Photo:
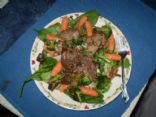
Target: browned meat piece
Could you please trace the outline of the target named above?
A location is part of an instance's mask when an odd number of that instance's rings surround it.
[[[79,38],[80,34],[78,30],[74,29],[68,29],[66,30],[61,32],[60,36],[59,37],[60,40],[57,42],[56,48],[55,48],[58,54],[61,54],[62,52],[67,50],[68,48],[65,42],[66,40],[77,39]]]
[[[80,50],[76,48],[67,48],[67,46],[65,50],[64,48],[63,50],[61,58],[61,62],[64,69],[65,73],[69,73],[88,74],[89,78],[92,82],[94,82],[96,81],[96,77],[97,65],[93,63],[93,57],[81,56],[80,52],[81,50],[80,48]],[[92,52],[95,53],[99,47],[104,45],[106,41],[106,39],[103,33],[99,32],[95,32],[93,36],[88,38],[84,39],[85,40],[84,44],[86,44],[87,50]],[[66,39],[75,39],[79,37],[80,35],[78,31],[78,30],[73,29],[75,30],[68,29],[68,30],[62,32],[60,36],[61,38]],[[64,77],[66,78],[61,80],[63,81],[61,82],[69,83],[69,78]]]
[[[57,53],[60,54],[62,54],[63,51],[67,51],[68,49],[68,48],[64,40],[59,40],[57,43],[55,48]]]
[[[56,45],[56,48],[55,49],[58,54],[61,54],[63,49],[63,44],[65,43],[61,40],[59,40]]]
[[[89,75],[89,79],[93,82],[97,81],[96,80],[96,76],[97,64],[96,66],[93,62],[93,58],[91,57],[82,57],[81,60],[81,62],[83,66],[83,72],[84,72]]]
[[[76,39],[80,37],[80,34],[78,30],[76,29],[68,29],[66,30],[62,32],[61,31],[60,38],[63,39],[67,40]]]
[[[84,66],[83,68],[82,64],[79,64],[73,72],[75,73],[79,73],[80,74],[84,72]]]
[[[93,82],[96,81],[96,73],[97,67],[93,62],[93,57],[80,56],[79,51],[73,50],[66,50],[68,51],[64,51],[62,54],[61,58],[61,62],[64,68],[66,73],[77,73],[81,74],[85,73],[89,75],[89,79]]]
[[[98,47],[94,45],[90,45],[89,47],[88,45],[88,51],[90,51],[94,53],[97,51]]]
[[[102,46],[105,44],[106,40],[105,35],[104,36],[103,32],[96,32],[94,36],[93,34],[92,40],[93,38],[94,45],[99,46],[97,47]]]
[[[75,70],[76,68],[80,63],[79,57],[79,53],[75,50],[71,50],[67,49],[69,50],[63,52],[61,58],[61,62],[66,72],[71,72]]]
[[[96,32],[93,36],[85,39],[86,47],[87,45],[88,50],[94,53],[96,52],[98,48],[104,45],[106,41],[105,35],[101,32]]]
[[[70,77],[67,75],[65,75],[65,77],[61,79],[61,83],[63,84],[67,84],[67,85],[71,83],[72,82]]]
[[[48,89],[52,91],[57,87],[59,83],[57,82],[55,83],[50,83],[48,87]]]

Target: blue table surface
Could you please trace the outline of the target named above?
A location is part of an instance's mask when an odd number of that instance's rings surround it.
[[[45,13],[47,9],[49,9],[51,6],[55,1],[56,0],[27,0],[23,1],[19,0],[11,0],[4,8],[0,9],[0,44],[1,42],[0,51],[0,55],[6,51],[20,36],[21,35],[31,26],[41,17],[41,15]]]
[[[27,117],[43,117],[62,116],[87,117],[85,116],[93,117],[98,115],[100,117],[104,116],[119,117],[123,113],[130,103],[139,92],[143,86],[148,80],[150,76],[154,71],[156,67],[156,45],[156,37],[155,33],[156,27],[156,13],[151,9],[139,1],[119,0],[114,1],[108,0],[78,0],[67,0],[69,1],[61,0],[57,0],[47,12],[28,30],[13,44],[7,52],[0,56],[0,87],[2,87],[4,80],[9,80],[10,82],[6,90],[0,90],[1,94],[3,94],[23,115]],[[77,12],[81,11],[84,12],[91,9],[95,9],[99,11],[103,17],[107,18],[120,28],[123,33],[126,37],[130,45],[132,53],[132,59],[133,61],[131,74],[130,79],[128,83],[128,89],[130,96],[130,101],[126,104],[124,104],[121,98],[121,95],[117,97],[114,101],[103,107],[95,110],[82,112],[74,111],[62,108],[48,100],[39,90],[33,82],[29,83],[25,88],[24,93],[22,98],[18,98],[18,92],[22,82],[26,78],[31,74],[29,62],[30,58],[30,53],[32,45],[36,36],[36,34],[33,28],[39,29],[45,26],[49,22],[55,18],[68,13]]]

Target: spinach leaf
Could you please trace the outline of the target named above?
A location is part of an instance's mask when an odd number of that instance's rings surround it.
[[[81,35],[86,37],[87,33],[85,25],[83,25],[81,29]]]
[[[99,104],[104,102],[103,97],[103,96],[100,92],[99,95],[96,97],[94,97],[82,94],[79,90],[77,90],[74,97],[73,98],[75,101],[89,103],[99,103]]]
[[[19,94],[18,94],[20,98],[22,96],[25,84],[26,84],[31,81],[34,80],[30,77],[26,79],[25,79],[22,84],[19,91]]]
[[[124,58],[124,68],[129,68],[131,64],[130,65],[130,60],[128,58]],[[121,65],[121,60],[119,63],[120,67]]]
[[[37,30],[38,37],[41,41],[45,42],[46,38],[46,35],[49,34],[58,34],[59,32],[60,27],[60,23],[55,23],[57,24],[52,25],[47,28],[44,28],[40,30]]]
[[[95,54],[95,62],[99,64],[99,68],[101,73],[103,73],[104,69],[104,67],[105,63],[109,63],[111,61],[105,57],[104,58],[104,54],[106,50],[105,48],[100,48],[100,50],[99,48]]]
[[[72,86],[71,86],[65,91],[65,95],[66,94],[74,100],[76,101],[80,99],[77,99],[79,98],[79,97],[78,98],[76,93],[78,91],[80,91],[78,87]]]
[[[56,62],[56,60],[50,57],[47,57],[44,62],[40,64],[39,69],[40,70],[38,70],[33,74],[26,79],[24,81],[21,87],[19,92],[19,96],[22,96],[23,91],[25,84],[26,84],[31,81],[36,80],[41,81],[48,82],[50,78],[50,73],[51,69],[55,66]]]
[[[99,48],[95,54],[95,57],[99,56],[103,56],[104,54],[107,50],[107,48],[105,47],[101,48]]]
[[[49,82],[54,82],[59,80],[63,78],[65,76],[60,74],[55,76],[54,76],[50,78]]]
[[[104,71],[104,67],[105,63],[104,61],[100,61],[99,64],[99,68],[101,75]]]
[[[49,57],[46,55],[48,55],[46,50],[44,50],[43,49],[42,54],[44,57],[45,58]]]
[[[87,16],[87,17],[93,27],[95,25],[98,19],[100,14],[95,10],[91,10],[81,15],[75,19],[75,25],[78,21],[79,23],[79,20],[82,18],[80,17],[86,16]]]
[[[124,67],[127,68],[130,66],[130,62],[128,58],[124,58]]]
[[[96,58],[97,62],[101,62],[99,63],[103,62],[106,62],[110,63],[111,60],[110,60],[105,57],[103,56],[105,55],[96,55]]]
[[[55,50],[56,42],[57,41],[51,40],[53,41],[49,41],[48,44],[47,48],[50,50]]]
[[[51,71],[49,71],[41,73],[40,77],[42,78],[40,80],[45,82],[49,82],[49,81],[51,77],[51,73],[50,75]]]
[[[81,45],[83,43],[83,39],[81,38],[77,39],[74,39],[66,40],[65,43],[69,48],[73,47],[73,45]]]
[[[83,42],[83,38],[78,38],[80,39],[77,39],[73,42],[77,45],[81,45]]]
[[[39,69],[43,69],[47,68],[51,70],[55,65],[57,61],[56,60],[56,59],[49,57],[45,58],[45,61],[44,62],[40,64]]]
[[[26,84],[31,81],[35,80],[42,81],[43,79],[43,75],[41,78],[42,73],[48,72],[50,70],[48,69],[40,69],[26,79],[24,80],[22,86],[20,87],[19,94],[20,98],[22,95],[23,91],[25,84]]]
[[[71,40],[67,40],[65,41],[66,45],[70,48],[72,47],[74,43],[72,39]]]
[[[112,30],[110,25],[108,24],[105,25],[101,27],[101,31],[103,31],[103,32],[107,39],[108,38],[109,38],[112,33]]]
[[[100,104],[104,103],[103,96],[104,95],[100,94],[96,97],[93,97],[85,95],[80,93],[79,96],[81,99],[80,101],[79,99],[79,101],[87,103],[95,103],[98,104],[96,103]]]
[[[74,28],[75,24],[76,24],[76,20],[72,18],[70,18],[69,22],[69,26],[70,28]]]
[[[102,93],[106,92],[110,89],[111,85],[111,80],[109,79],[105,76],[98,76],[98,82],[96,87],[98,91],[102,92]]]
[[[108,65],[105,65],[105,69],[107,69],[104,71],[110,71],[114,68],[118,68],[120,64],[119,63],[121,62],[117,61],[110,60],[110,62],[109,63],[105,63]]]
[[[92,103],[99,103],[100,104],[104,102],[103,97],[103,96],[100,92],[99,95],[97,97],[93,97],[82,94],[80,90],[78,89],[80,88],[72,87],[68,89],[67,89],[65,93],[69,96],[74,100],[79,102]]]
[[[88,75],[84,74],[80,80],[79,82],[79,86],[85,85],[89,85],[91,82],[89,79]]]
[[[69,75],[69,78],[71,78],[71,82],[70,86],[73,87],[78,87],[79,81],[81,80],[82,76],[82,74],[77,73],[73,73]]]

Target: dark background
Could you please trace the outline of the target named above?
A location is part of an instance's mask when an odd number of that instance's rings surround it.
[[[18,38],[21,34],[22,34],[32,25],[46,12],[48,8],[52,6],[55,1],[56,0],[9,0],[9,3],[2,9],[0,9],[0,55],[2,54],[9,49],[9,48]],[[156,88],[155,83],[156,85],[156,71],[151,77],[149,82],[139,101],[139,102],[133,111],[131,115],[133,117],[155,117],[156,115],[156,111],[153,110],[156,108],[156,103],[154,99],[155,96],[156,98],[156,94],[155,92]],[[15,115],[1,105],[0,106],[0,116],[3,117],[16,117],[16,115]],[[154,10],[156,10],[156,0],[142,0],[142,2],[150,7]]]

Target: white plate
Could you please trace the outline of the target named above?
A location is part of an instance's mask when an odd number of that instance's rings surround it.
[[[87,110],[96,109],[105,105],[109,103],[115,99],[121,92],[121,85],[122,81],[120,77],[115,77],[115,78],[111,80],[112,85],[108,92],[104,93],[104,104],[96,104],[80,103],[73,100],[68,96],[63,93],[59,92],[58,90],[54,90],[53,92],[48,89],[48,84],[45,83],[41,81],[35,81],[36,84],[40,91],[50,100],[56,104],[60,106],[68,109],[77,110]],[[109,23],[112,28],[116,43],[119,42],[123,43],[124,47],[127,50],[131,53],[129,45],[125,37],[122,33],[113,23],[106,19],[100,16],[96,25],[97,26],[101,27],[101,26],[106,24]],[[41,41],[36,37],[31,51],[30,62],[31,72],[33,73],[37,70],[39,66],[39,62],[36,61],[36,59],[39,53],[41,53],[43,49],[43,42]],[[47,27],[57,22],[61,22],[63,16],[73,16],[73,18],[77,17],[79,15],[83,13],[70,13],[72,14],[68,14],[55,19],[52,21],[47,25],[44,27]],[[126,82],[128,82],[129,78],[130,78],[131,66],[125,70],[125,74]],[[128,59],[129,57],[130,63],[132,66],[132,58],[130,53],[129,55],[127,55]],[[118,72],[121,74],[121,68],[119,68]],[[116,45],[116,50],[118,49],[118,45]]]

